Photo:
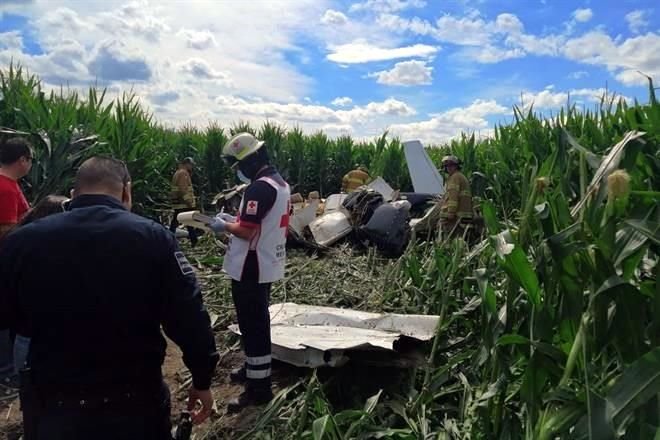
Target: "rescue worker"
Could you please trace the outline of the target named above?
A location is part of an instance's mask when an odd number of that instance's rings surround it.
[[[193,210],[196,206],[194,191],[191,178],[195,163],[191,157],[187,157],[182,160],[173,176],[171,186],[171,194],[173,213],[173,217],[170,226],[170,232],[175,233],[178,224],[177,216],[179,213]],[[191,227],[186,227],[192,248],[197,244],[197,231]]]
[[[364,166],[356,166],[356,169],[350,171],[343,177],[342,182],[342,192],[346,193],[350,193],[355,191],[360,187],[367,184],[369,182],[370,178],[368,171]]]
[[[179,249],[174,236],[159,224],[131,213],[131,181],[124,163],[111,158],[93,157],[83,162],[77,173],[69,211],[49,216],[12,231],[0,245],[0,310],[7,310],[0,328],[9,327],[17,333],[31,338],[26,369],[21,370],[21,402],[26,440],[129,439],[171,439],[170,396],[161,371],[167,344],[160,329],[182,349],[184,362],[192,374],[188,405],[195,423],[201,423],[211,414],[213,402],[210,386],[218,356],[208,314],[193,269]]]
[[[443,169],[448,175],[445,184],[445,193],[441,202],[440,219],[443,232],[455,234],[457,230],[463,229],[465,225],[471,221],[473,215],[471,191],[469,181],[460,171],[461,167],[459,159],[455,156],[451,155],[443,157],[442,162]]]
[[[32,165],[32,148],[25,138],[12,138],[0,144],[0,243],[5,235],[18,224],[30,208],[20,188],[18,181],[29,173]],[[14,370],[13,349],[13,344],[9,331],[0,329],[0,397],[7,397],[17,394],[18,378]]]
[[[239,179],[249,184],[242,198],[237,219],[222,214],[209,226],[218,234],[226,232],[231,235],[224,261],[224,269],[232,280],[232,294],[247,360],[243,367],[234,370],[230,376],[233,381],[245,383],[244,393],[228,403],[228,412],[236,412],[247,406],[267,403],[272,399],[271,382],[271,344],[269,306],[271,284],[283,278],[286,258],[286,238],[289,221],[290,187],[270,163],[264,142],[247,133],[240,133],[228,141],[223,150],[224,158],[237,172]]]

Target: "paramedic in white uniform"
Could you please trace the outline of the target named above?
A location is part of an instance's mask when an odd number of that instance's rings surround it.
[[[223,150],[224,159],[237,171],[239,179],[249,184],[243,196],[237,219],[221,213],[210,226],[218,234],[225,232],[231,237],[224,261],[224,269],[232,280],[232,294],[247,359],[245,365],[231,372],[231,380],[245,384],[245,391],[237,398],[228,403],[228,412],[237,412],[247,406],[268,403],[273,397],[271,389],[271,346],[269,305],[271,284],[284,277],[286,253],[285,247],[289,218],[290,194],[289,186],[270,163],[264,142],[247,133],[240,133],[228,141]]]

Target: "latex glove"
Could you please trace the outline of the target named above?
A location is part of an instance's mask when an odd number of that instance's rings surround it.
[[[208,225],[208,226],[214,233],[218,235],[226,231],[226,221],[218,217],[214,217],[213,222]]]
[[[215,216],[215,217],[224,221],[227,223],[235,223],[236,221],[236,217],[231,215],[227,213],[220,213]]]

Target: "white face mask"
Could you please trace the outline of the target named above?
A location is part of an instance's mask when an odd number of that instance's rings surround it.
[[[236,174],[240,181],[247,184],[251,183],[251,179],[250,179],[242,173],[240,169],[236,171]]]

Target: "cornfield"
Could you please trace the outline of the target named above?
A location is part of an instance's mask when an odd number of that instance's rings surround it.
[[[248,430],[229,433],[219,421],[206,438],[399,439],[660,439],[660,284],[660,107],[650,80],[648,104],[630,104],[606,97],[593,112],[567,107],[551,118],[515,107],[513,124],[497,127],[492,138],[478,142],[470,134],[428,151],[434,160],[449,152],[462,158],[489,233],[487,240],[471,248],[463,240],[417,242],[397,261],[339,251],[335,258],[318,258],[290,269],[282,288],[275,289],[274,299],[337,305],[369,310],[440,315],[440,324],[424,365],[387,381],[375,393],[350,392],[337,399],[338,380],[326,380],[314,371],[282,390]],[[104,93],[91,89],[86,97],[69,91],[44,95],[38,79],[13,66],[1,74],[0,125],[30,135],[36,147],[35,165],[25,190],[33,202],[47,194],[67,192],[77,164],[89,154],[108,153],[126,161],[133,177],[139,212],[147,214],[165,205],[169,179],[179,157],[193,156],[200,165],[195,182],[205,200],[235,180],[218,156],[226,138],[239,131],[252,131],[267,142],[273,160],[298,192],[320,191],[326,195],[338,190],[343,174],[358,163],[368,166],[372,175],[382,175],[394,188],[412,189],[400,141],[384,135],[372,142],[355,142],[349,137],[330,139],[324,133],[304,134],[300,128],[287,129],[267,121],[259,130],[242,123],[226,128],[214,124],[204,130],[190,126],[176,130],[160,126],[131,94],[105,104]],[[229,288],[210,275],[205,283],[208,306],[231,322]],[[208,257],[197,264],[212,273],[218,262]],[[293,256],[295,262],[309,257]]]

